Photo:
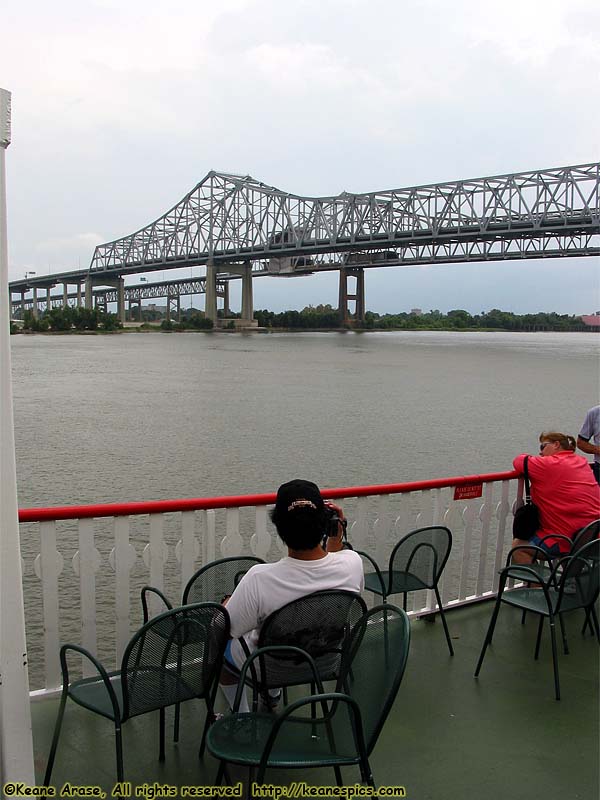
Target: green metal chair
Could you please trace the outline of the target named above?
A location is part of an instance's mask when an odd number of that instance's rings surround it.
[[[340,675],[344,648],[354,627],[367,610],[366,603],[359,594],[345,590],[321,590],[296,599],[270,614],[261,626],[257,647],[262,652],[258,660],[258,668],[252,662],[248,683],[254,691],[253,709],[257,708],[259,693],[267,700],[268,690],[313,683],[312,671],[305,662],[284,652],[266,650],[272,646],[287,645],[300,648],[312,657],[321,681],[337,681]],[[250,655],[243,639],[246,655]]]
[[[219,785],[226,773],[226,764],[232,763],[258,768],[257,783],[263,784],[267,768],[289,768],[334,767],[338,787],[342,785],[341,767],[359,765],[363,782],[375,786],[369,760],[397,694],[404,672],[409,651],[410,627],[406,613],[393,605],[380,605],[367,612],[355,626],[345,647],[338,686],[346,686],[346,692],[323,693],[319,671],[315,662],[308,654],[294,647],[271,647],[256,651],[244,665],[232,715],[218,720],[210,727],[207,738],[207,747],[210,753],[221,761],[216,780]],[[253,713],[236,713],[241,697],[243,681],[254,660],[263,658],[267,655],[284,655],[304,662],[319,692],[289,704],[279,715]]]
[[[559,672],[555,628],[556,616],[562,622],[562,615],[582,608],[591,615],[597,639],[600,643],[600,628],[593,607],[600,592],[600,540],[596,539],[583,546],[574,554],[558,561],[547,579],[540,582],[540,574],[535,568],[527,565],[510,565],[501,570],[499,590],[490,622],[476,668],[474,677],[478,677],[487,648],[491,644],[500,607],[503,603],[538,614],[540,618],[538,628],[534,658],[538,659],[544,620],[548,617],[550,630],[556,700],[560,700]],[[505,592],[507,581],[511,578],[518,581],[542,583],[540,588],[517,588]],[[563,640],[567,654],[565,631],[563,626]]]
[[[203,754],[207,729],[214,716],[213,707],[225,647],[229,637],[229,617],[225,608],[216,602],[191,605],[168,611],[152,619],[133,636],[125,650],[119,671],[108,672],[90,652],[77,645],[65,644],[60,652],[63,681],[62,694],[44,781],[45,786],[49,785],[62,725],[67,697],[81,706],[112,721],[114,725],[117,769],[117,781],[123,781],[122,724],[132,717],[159,709],[160,761],[165,758],[165,708],[190,699],[205,699],[207,713],[199,753]],[[70,681],[68,659],[70,653],[80,654],[89,660],[98,672],[96,676]]]
[[[425,589],[433,589],[441,618],[450,655],[454,656],[454,652],[438,587],[439,580],[449,557],[452,545],[452,535],[450,530],[443,526],[428,526],[409,532],[397,543],[391,553],[387,571],[383,572],[372,557],[362,551],[357,551],[374,571],[365,573],[365,589],[382,596],[384,603],[390,595],[401,593],[403,597],[403,606],[406,611],[408,593]]]
[[[254,565],[265,563],[262,559],[252,556],[235,556],[220,559],[210,562],[197,570],[188,581],[183,592],[181,605],[203,602],[221,602],[224,596],[231,594],[244,574]],[[141,591],[141,597],[143,613],[143,623],[147,622],[150,616],[148,605],[148,595],[152,594],[158,596],[167,610],[173,608],[172,602],[157,588],[150,586],[144,586]]]
[[[525,546],[521,545],[511,549],[507,555],[505,567],[510,567],[514,552],[528,548],[534,550],[534,560],[530,566],[537,574],[536,582],[543,582],[553,575],[557,586],[559,576],[553,569],[561,558],[577,553],[581,548],[600,536],[600,519],[596,519],[581,529],[571,538],[561,534],[543,537],[542,542],[549,538],[562,540],[568,547],[567,553],[557,556],[549,556],[543,548],[532,545]],[[592,621],[597,625],[597,619],[595,610],[593,606],[587,610],[582,633],[589,624],[591,629]],[[568,655],[568,647],[563,627],[563,634],[564,652]],[[527,610],[523,609],[521,623],[525,623]]]
[[[235,588],[245,573],[254,565],[265,563],[262,559],[252,556],[235,556],[220,559],[210,562],[197,570],[190,578],[184,588],[181,605],[203,602],[216,602],[221,603],[225,596],[232,594]],[[172,609],[173,605],[163,592],[153,586],[144,586],[141,591],[141,598],[143,613],[143,623],[148,622],[150,615],[148,604],[148,595],[152,594],[159,597],[165,609]],[[180,714],[180,708],[178,703],[175,709],[173,737],[174,742],[179,742]]]

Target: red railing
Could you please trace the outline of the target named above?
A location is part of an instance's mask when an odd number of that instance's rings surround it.
[[[19,509],[19,522],[38,522],[58,520],[110,517],[230,508],[237,507],[261,506],[275,504],[276,493],[239,495],[205,498],[101,504],[78,506],[62,506],[41,508]],[[498,481],[510,480],[520,475],[515,471],[503,472],[425,480],[393,484],[368,485],[328,489],[323,489],[321,493],[324,499],[333,499],[404,493]]]

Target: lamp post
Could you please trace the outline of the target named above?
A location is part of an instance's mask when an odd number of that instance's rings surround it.
[[[10,92],[0,88],[0,673],[1,677],[0,698],[0,785],[10,782],[23,782],[30,785],[35,784],[23,599],[17,494],[11,374],[9,294],[5,165],[5,154],[10,142]]]

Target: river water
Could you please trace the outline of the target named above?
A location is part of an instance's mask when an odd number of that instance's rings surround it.
[[[11,338],[19,507],[181,498],[274,491],[282,481],[301,476],[328,487],[397,482],[510,469],[513,456],[522,451],[537,452],[541,429],[558,429],[576,435],[587,409],[599,401],[598,336],[593,334],[405,332],[260,334],[190,333],[131,333],[121,335],[15,336]],[[42,686],[43,621],[40,583],[34,572],[34,559],[40,549],[40,526],[22,525],[21,534],[31,687]],[[58,545],[65,562],[59,581],[60,641],[80,641],[79,581],[70,562],[78,547],[77,524],[62,523]],[[96,524],[96,542],[103,564],[96,576],[99,656],[114,659],[114,578],[106,563],[115,539],[110,525]],[[131,575],[132,632],[140,624],[139,589],[149,579],[147,570],[139,556]],[[140,556],[149,532],[137,518],[131,518],[131,540]],[[166,566],[165,589],[178,595],[176,567],[172,555]],[[171,550],[180,534],[176,520],[165,522],[165,536]]]
[[[406,332],[380,333],[274,333],[270,334],[158,333],[99,336],[12,336],[13,380],[19,499],[20,507],[191,497],[271,491],[290,477],[303,476],[325,486],[384,483],[509,469],[514,453],[537,450],[537,436],[543,428],[576,434],[587,409],[599,401],[599,339],[595,334]]]

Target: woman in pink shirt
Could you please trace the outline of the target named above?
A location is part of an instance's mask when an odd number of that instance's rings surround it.
[[[531,544],[541,547],[551,556],[559,556],[569,552],[569,543],[552,535],[559,534],[571,538],[582,528],[600,517],[600,487],[596,482],[585,458],[575,454],[575,438],[557,432],[543,432],[540,436],[540,456],[529,456],[528,467],[532,501],[538,508],[540,516],[540,528],[531,540],[513,539],[513,547]],[[513,563],[531,563],[534,559],[534,550],[519,550],[513,556]],[[514,458],[513,466],[520,474],[524,473],[525,453]]]

